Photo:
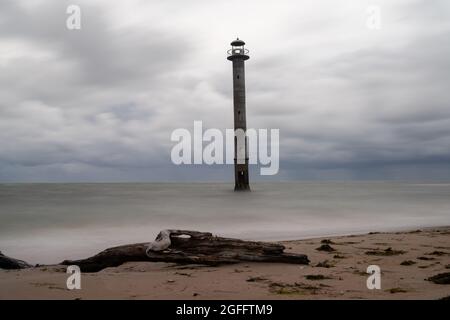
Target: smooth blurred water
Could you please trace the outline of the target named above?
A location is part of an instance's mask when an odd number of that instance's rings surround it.
[[[160,230],[170,228],[210,231],[217,235],[259,240],[297,239],[316,236],[405,229],[428,226],[450,225],[450,184],[374,182],[288,182],[284,183],[253,183],[251,193],[235,193],[231,184],[196,183],[188,184],[160,183],[138,184],[0,184],[0,250],[5,254],[34,263],[56,263],[68,258],[79,258],[94,254],[107,247],[128,243],[152,241]]]

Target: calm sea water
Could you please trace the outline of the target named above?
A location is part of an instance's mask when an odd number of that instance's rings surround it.
[[[266,183],[252,184],[252,193],[236,193],[232,191],[232,185],[203,183],[181,184],[0,184],[0,250],[5,254],[35,263],[56,263],[68,258],[80,258],[94,254],[107,247],[128,243],[152,241],[160,230],[170,228],[210,231],[219,235],[246,239],[265,240],[297,239],[316,236],[405,229],[428,226],[450,225],[450,184],[371,182],[296,182],[292,183]]]

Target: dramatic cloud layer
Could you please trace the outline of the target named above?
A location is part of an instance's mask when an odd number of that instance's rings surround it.
[[[205,127],[232,128],[231,63],[225,59],[229,42],[238,36],[246,41],[251,57],[247,64],[247,103],[249,128],[280,128],[280,173],[270,179],[450,179],[450,2],[445,0],[429,1],[375,1],[381,8],[381,30],[370,30],[366,25],[368,1],[180,1],[121,1],[1,0],[0,8],[0,182],[31,181],[159,181],[232,180],[232,168],[225,166],[175,166],[170,162],[171,132],[180,127],[191,129],[195,120],[203,120]],[[66,7],[71,4],[80,5],[82,30],[71,31],[66,28]]]

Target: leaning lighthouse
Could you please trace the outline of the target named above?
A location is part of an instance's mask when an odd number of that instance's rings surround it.
[[[244,133],[240,136],[235,134],[234,147],[234,155],[235,191],[250,191],[249,180],[248,161],[249,163],[247,137],[245,136],[246,128],[246,105],[245,82],[245,66],[244,62],[249,59],[248,50],[244,48],[245,42],[238,38],[231,43],[232,48],[228,52],[228,60],[232,61],[233,69],[233,89],[234,111],[234,129],[236,134],[237,132]]]

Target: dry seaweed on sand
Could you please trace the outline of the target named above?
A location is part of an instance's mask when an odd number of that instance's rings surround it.
[[[406,260],[402,262],[399,264],[403,266],[408,266],[416,264],[416,262],[411,260]]]
[[[325,260],[316,264],[316,267],[326,268],[330,268],[335,267],[335,264],[331,262],[327,261],[329,260]]]
[[[319,247],[315,249],[319,251],[331,252],[335,251],[337,251],[328,244],[323,244]]]
[[[319,287],[301,283],[296,282],[293,284],[278,282],[274,282],[269,285],[269,291],[272,293],[283,295],[299,295],[316,294],[320,291]]]
[[[405,251],[399,250],[394,250],[390,247],[384,250],[378,249],[367,251],[365,253],[366,255],[385,256],[389,256],[400,255],[406,253]]]
[[[308,280],[320,280],[333,279],[329,277],[324,275],[319,274],[317,275],[305,275],[305,278]]]
[[[435,258],[429,257],[419,256],[421,257],[417,257],[418,260],[429,261],[435,260]]]
[[[439,256],[448,255],[449,253],[441,251],[436,251],[438,250],[431,252],[430,253],[426,253],[426,255],[432,255]]]
[[[259,282],[268,280],[267,278],[258,276],[254,276],[256,277],[251,277],[246,280],[248,282]]]
[[[397,293],[405,293],[409,291],[406,290],[401,288],[395,287],[397,288],[392,288],[385,291],[392,293],[392,294]]]
[[[445,272],[447,273],[441,273],[428,278],[426,280],[430,281],[436,284],[450,284],[450,272]]]

